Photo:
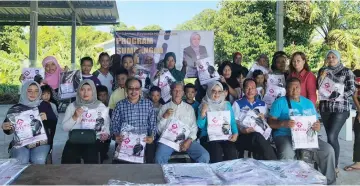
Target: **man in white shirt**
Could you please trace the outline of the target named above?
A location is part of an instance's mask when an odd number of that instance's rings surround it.
[[[167,128],[168,123],[169,125],[170,118],[175,118],[179,120],[184,124],[185,124],[190,131],[190,133],[187,138],[180,145],[180,151],[188,153],[189,156],[198,163],[208,163],[210,159],[209,153],[197,142],[195,141],[198,128],[196,121],[195,113],[192,106],[182,101],[182,99],[184,92],[182,83],[175,83],[171,85],[171,89],[172,101],[162,106],[159,112],[158,117],[158,133],[161,135]],[[174,151],[174,149],[162,143],[158,143],[155,158],[155,162],[159,164],[164,164],[168,163],[169,158]]]

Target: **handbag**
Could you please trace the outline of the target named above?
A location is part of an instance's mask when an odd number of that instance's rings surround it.
[[[95,130],[89,129],[73,129],[69,134],[69,142],[73,144],[80,144],[84,145],[95,144],[96,142],[96,134]]]

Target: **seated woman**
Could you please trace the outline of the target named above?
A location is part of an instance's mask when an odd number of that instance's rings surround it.
[[[11,107],[7,113],[7,114],[18,113],[28,110],[34,107],[38,107],[40,114],[42,120],[46,120],[47,114],[41,111],[44,111],[40,106],[41,101],[40,99],[42,94],[41,92],[40,85],[34,81],[26,81],[22,86],[21,92],[20,99],[19,103]],[[48,153],[49,153],[50,147],[49,145],[45,144],[31,148],[30,146],[26,146],[18,148],[14,148],[15,140],[10,143],[9,149],[11,158],[18,159],[21,163],[25,164],[29,163],[38,164],[45,164]],[[14,128],[12,124],[7,117],[3,122],[2,128],[5,134],[9,135],[14,133]],[[46,108],[51,110],[51,106],[47,103],[43,102],[41,105],[49,106]]]
[[[97,100],[97,95],[96,88],[92,80],[87,79],[81,82],[76,97],[76,101],[72,103],[68,106],[62,123],[63,124],[63,128],[67,133],[75,129],[83,129],[96,130],[97,134],[97,138],[96,142],[92,143],[85,143],[81,142],[81,137],[76,140],[71,142],[68,140],[65,145],[62,156],[62,164],[71,164],[80,163],[81,158],[83,159],[85,164],[96,164],[99,158],[98,153],[98,146],[102,143],[109,139],[109,126],[110,118],[109,120],[108,108],[104,104]],[[92,114],[92,110],[96,110],[96,113]],[[97,129],[100,122],[100,130]]]
[[[224,160],[232,160],[237,158],[237,152],[235,143],[237,139],[238,135],[238,131],[234,115],[233,110],[230,103],[225,100],[225,96],[223,92],[223,87],[221,83],[217,81],[208,84],[206,95],[203,100],[199,107],[197,123],[199,128],[201,129],[201,133],[200,137],[201,143],[208,151],[210,155],[210,162],[213,163],[220,162]],[[208,126],[207,115],[208,112],[216,112],[219,111],[230,111],[230,121],[229,121],[231,128],[231,135],[228,140],[224,140],[208,141],[208,134],[207,130]],[[224,158],[222,157],[224,153]]]

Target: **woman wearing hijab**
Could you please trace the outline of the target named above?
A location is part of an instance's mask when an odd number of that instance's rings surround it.
[[[42,120],[46,120],[47,116],[44,110],[49,109],[51,110],[51,105],[47,103],[42,103],[40,99],[42,94],[41,92],[40,85],[34,81],[26,81],[22,86],[21,92],[20,99],[19,103],[11,107],[7,113],[7,114],[19,113],[30,109],[36,107],[38,107],[40,114]],[[45,164],[47,156],[50,150],[50,146],[41,142],[39,143],[43,145],[38,146],[30,145],[18,148],[13,148],[15,142],[14,140],[10,143],[9,150],[12,158],[18,159],[22,164],[28,164],[29,162],[35,164]],[[6,118],[3,123],[2,128],[5,134],[9,135],[14,132],[13,126],[8,118]]]
[[[184,49],[183,54],[185,61],[187,61],[189,65],[189,68],[196,71],[196,61],[202,59],[207,58],[208,56],[207,51],[205,46],[200,45],[201,37],[199,33],[195,32],[193,32],[190,38],[190,46]]]
[[[197,122],[201,132],[200,138],[203,146],[207,149],[210,155],[210,162],[213,163],[220,162],[224,160],[231,160],[237,158],[237,152],[235,142],[238,136],[238,131],[235,119],[233,110],[231,104],[225,100],[225,96],[223,91],[223,87],[221,83],[216,81],[209,84],[207,90],[206,95],[203,100],[199,107],[198,114],[198,118]],[[213,141],[208,141],[207,125],[208,125],[207,117],[206,116],[208,112],[216,112],[218,111],[230,111],[230,125],[232,134],[229,138],[229,140]],[[224,159],[222,158],[224,153]]]
[[[82,121],[84,112],[89,109],[94,109],[103,111],[106,110],[106,106],[104,104],[97,100],[97,94],[95,85],[92,80],[86,79],[81,82],[76,96],[76,100],[68,106],[64,116],[63,123],[62,121],[64,131],[69,132],[75,129],[83,129]],[[97,135],[97,142],[93,144],[78,144],[72,143],[68,140],[65,145],[62,156],[62,164],[75,164],[81,162],[79,157],[83,159],[85,164],[96,164],[98,161],[98,149],[100,149],[101,143],[104,143],[104,141],[108,140],[109,134],[109,118],[108,114],[104,114],[103,131],[100,135]],[[105,159],[101,156],[101,160]],[[95,130],[95,126],[94,129],[88,129],[91,130]]]
[[[236,78],[234,73],[232,70],[232,63],[228,61],[224,61],[219,67],[218,69],[218,73],[222,76],[221,77],[220,81],[227,84],[229,88],[229,101],[232,103],[236,100],[240,98],[241,92],[240,85]],[[237,73],[241,73],[242,72],[241,70]]]
[[[350,100],[356,89],[355,86],[355,77],[352,71],[345,67],[344,66],[341,61],[341,56],[339,52],[335,50],[331,50],[327,52],[326,61],[327,65],[319,70],[318,75],[317,81],[317,85],[319,88],[327,77],[336,83],[344,85],[344,90],[339,91],[344,93],[337,99],[320,100],[319,108],[321,117],[327,134],[328,143],[334,148],[335,154],[335,161],[336,171],[338,175],[338,163],[340,148],[338,140],[338,136],[341,129],[350,114]],[[319,95],[323,94],[321,89],[319,89]]]

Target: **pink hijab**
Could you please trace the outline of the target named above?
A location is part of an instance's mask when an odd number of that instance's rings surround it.
[[[53,73],[49,73],[45,72],[45,79],[44,79],[48,85],[54,89],[54,90],[58,88],[59,86],[59,84],[60,74],[62,70],[55,57],[51,56],[49,56],[45,58],[44,59],[42,62],[43,68],[45,69],[46,64],[50,62],[54,62],[57,68],[55,72]]]

